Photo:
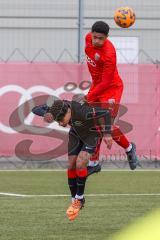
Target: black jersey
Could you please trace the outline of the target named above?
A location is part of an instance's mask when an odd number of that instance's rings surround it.
[[[104,134],[110,134],[111,130],[111,120],[109,111],[107,109],[103,109],[95,106],[93,107],[87,103],[81,104],[75,101],[66,101],[66,102],[69,106],[71,109],[71,118],[70,123],[69,123],[74,131],[82,141],[90,145],[95,145],[98,138],[103,137]]]
[[[86,103],[80,103],[75,101],[71,101],[63,100],[64,104],[68,106],[71,110],[71,118],[69,124],[71,128],[70,134],[71,132],[75,134],[76,134],[76,138],[78,137],[82,142],[88,145],[92,146],[96,146],[97,142],[97,139],[102,138],[105,133],[109,133],[110,135],[111,129],[111,119],[109,110],[96,106],[91,106],[90,104]],[[37,106],[32,109],[32,112],[37,115],[42,116],[43,116],[48,112],[50,108],[45,104],[43,105]]]

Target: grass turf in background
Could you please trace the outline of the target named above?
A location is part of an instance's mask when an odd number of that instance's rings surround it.
[[[113,234],[129,223],[150,210],[156,207],[160,206],[160,196],[156,195],[142,196],[133,195],[123,196],[118,195],[98,196],[92,197],[86,197],[86,207],[80,212],[80,216],[73,222],[69,222],[64,213],[70,202],[69,197],[28,197],[30,198],[0,196],[0,240],[32,240],[46,240],[50,239],[61,240],[84,239],[88,240],[107,239],[109,240]],[[110,193],[114,194],[121,193],[129,193],[133,194],[138,193],[159,193],[159,186],[160,172],[152,171],[148,172],[114,171],[109,171],[94,175],[88,178],[86,186],[86,193],[105,194]],[[47,195],[54,194],[69,194],[67,185],[66,172],[43,172],[21,171],[5,172],[0,172],[0,192],[5,192],[21,194],[29,194],[38,195],[43,194]]]

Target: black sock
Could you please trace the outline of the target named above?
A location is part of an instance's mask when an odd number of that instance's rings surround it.
[[[84,194],[85,185],[86,179],[86,177],[77,177],[77,193],[76,194],[80,196]]]
[[[77,179],[75,178],[68,178],[68,183],[70,190],[72,198],[74,198],[77,192]]]

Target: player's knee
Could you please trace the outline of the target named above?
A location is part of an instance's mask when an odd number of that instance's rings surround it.
[[[76,164],[76,169],[82,169],[86,168],[88,161],[90,158],[90,154],[84,151],[83,151],[79,154]]]
[[[77,156],[69,156],[68,159],[68,169],[74,170],[75,168],[76,170],[76,164]]]
[[[68,165],[68,169],[72,170],[76,169],[76,164],[73,162],[69,162]]]

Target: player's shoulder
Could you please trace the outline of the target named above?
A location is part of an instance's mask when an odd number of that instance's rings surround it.
[[[74,119],[85,120],[86,120],[89,112],[92,112],[92,108],[87,102],[82,104],[83,103],[75,102],[77,101],[72,101],[71,110],[72,108],[72,116]]]
[[[114,46],[112,42],[108,39],[107,38],[103,49],[103,59],[105,60],[109,58],[116,57],[116,51]]]
[[[72,102],[71,100],[71,105],[70,105],[73,112],[75,113],[80,112],[82,108],[82,104],[78,102],[73,100]]]
[[[83,102],[71,101],[71,108],[77,112],[81,112],[79,111],[90,108],[90,106],[87,102]]]
[[[107,38],[105,42],[104,48],[106,48],[106,49],[111,51],[115,51],[115,47],[113,43],[112,43],[110,39]]]

